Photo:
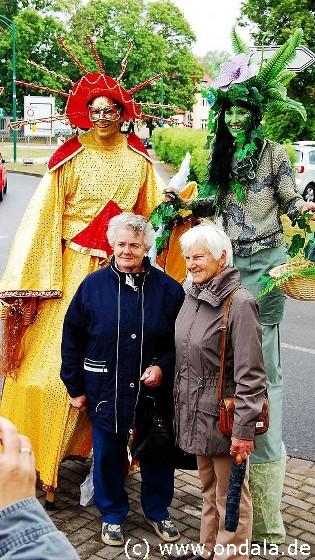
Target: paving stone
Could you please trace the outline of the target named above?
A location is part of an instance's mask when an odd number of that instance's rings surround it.
[[[103,559],[110,560],[118,558],[124,558],[124,560],[126,560],[126,556],[124,552],[124,546],[120,547],[114,547],[106,545],[105,546],[102,542],[100,550],[96,553],[96,556],[97,560],[101,558]]]
[[[193,506],[185,505],[183,509],[184,512],[189,515],[197,518],[200,519],[201,513],[201,507],[199,508]]]
[[[181,491],[184,492],[186,492],[193,496],[195,496],[200,499],[201,497],[200,490],[194,486],[190,485],[192,484],[187,484],[182,487],[181,486]]]
[[[287,524],[288,524],[295,519],[295,516],[292,515],[286,512],[283,512],[282,517],[283,517],[283,521]]]
[[[308,543],[315,544],[315,534],[313,533],[305,532],[307,533],[302,533],[299,538],[306,543]]]
[[[99,552],[104,546],[105,545],[101,542],[97,542],[96,540],[88,540],[77,546],[76,550],[79,556],[80,560],[89,560],[91,556],[92,556]]]
[[[314,462],[310,461],[301,459],[294,458],[290,458],[287,463],[287,469],[291,471],[292,473],[292,469],[299,469],[299,474],[301,474],[312,467]]]
[[[299,508],[294,506],[291,506],[286,509],[286,513],[293,515],[298,518],[304,519],[307,521],[312,521],[315,527],[315,514],[309,511],[304,511]]]
[[[299,481],[304,481],[306,478],[306,476],[300,475],[296,473],[290,473],[292,472],[288,471],[288,468],[287,467],[285,477],[288,478],[292,478]]]
[[[177,509],[173,507],[169,507],[168,510],[171,518],[172,518],[175,520],[181,519],[182,518],[186,516],[186,515],[185,511]]]
[[[291,526],[289,527],[286,526],[286,533],[291,537],[298,537],[302,532],[302,530]]]
[[[307,503],[307,502],[288,495],[284,495],[282,499],[283,502],[287,503],[300,508],[303,510],[307,510],[311,509],[312,505],[312,504]]]
[[[300,528],[308,532],[315,533],[315,526],[312,522],[301,519],[298,519],[293,522],[292,521],[292,525]]]
[[[201,488],[202,485],[200,480],[198,476],[198,478],[185,473],[186,474],[181,474],[179,478],[187,484],[196,486],[197,488]]]
[[[313,494],[311,495],[315,496],[315,486],[305,485],[302,486],[303,491],[309,494]]]
[[[304,491],[305,486],[302,485],[299,489],[294,488],[290,487],[285,484],[283,490],[283,494],[292,496],[302,500],[306,500],[308,496],[306,494]]]
[[[90,530],[86,528],[81,528],[75,533],[73,533],[69,535],[69,539],[73,546],[78,546],[92,538],[95,534],[95,532]]]
[[[301,487],[302,482],[305,482],[306,480],[307,479],[303,479],[303,481],[295,479],[295,478],[288,476],[286,476],[285,479],[285,484],[286,486],[290,486],[294,488],[298,488]]]

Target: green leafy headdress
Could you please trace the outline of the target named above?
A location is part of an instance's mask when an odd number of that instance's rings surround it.
[[[235,55],[232,60],[221,64],[219,76],[213,81],[210,87],[202,93],[208,100],[214,115],[219,112],[225,100],[233,105],[243,102],[258,109],[263,113],[267,110],[278,109],[283,110],[292,109],[298,111],[302,118],[306,121],[306,111],[302,104],[287,96],[287,88],[295,73],[285,69],[295,56],[296,49],[301,43],[303,33],[301,29],[297,29],[287,41],[275,51],[271,58],[265,61],[263,59],[259,67],[251,61],[252,56],[249,49],[233,27],[232,34],[232,44]]]

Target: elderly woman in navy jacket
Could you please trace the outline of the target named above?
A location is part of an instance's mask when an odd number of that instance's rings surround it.
[[[175,362],[174,327],[176,318],[184,298],[183,288],[176,281],[152,266],[145,255],[154,242],[155,235],[151,224],[143,217],[124,212],[110,220],[107,236],[114,253],[111,265],[88,276],[81,284],[70,305],[64,321],[61,377],[67,388],[72,405],[82,411],[86,409],[92,421],[94,457],[94,503],[101,513],[102,525],[101,538],[105,544],[117,546],[124,544],[123,523],[128,511],[128,498],[124,485],[124,466],[128,437],[133,431],[135,416],[139,417],[146,395],[157,397],[170,414],[172,406],[172,392]],[[173,499],[174,485],[174,467],[140,462],[142,480],[141,487],[141,502],[146,520],[163,540],[171,542],[179,538],[178,530],[169,516],[167,509]]]

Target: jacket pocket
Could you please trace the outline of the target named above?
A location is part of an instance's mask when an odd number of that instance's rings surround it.
[[[198,388],[198,393],[196,403],[196,411],[218,417],[219,413],[217,395],[217,390],[214,386],[210,386],[207,382],[206,385]]]
[[[104,361],[96,360],[92,360],[88,358],[84,358],[84,370],[87,372],[95,373],[99,374],[108,373],[107,362],[103,360]]]

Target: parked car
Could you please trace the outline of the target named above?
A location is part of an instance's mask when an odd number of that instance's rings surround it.
[[[4,165],[4,161],[2,158],[1,153],[0,155],[0,203],[3,199],[3,195],[6,193],[7,189],[7,176],[6,171]]]
[[[296,168],[296,175],[295,175],[297,187],[300,192],[306,201],[310,201],[315,202],[315,141],[300,141],[293,143],[297,157]]]

